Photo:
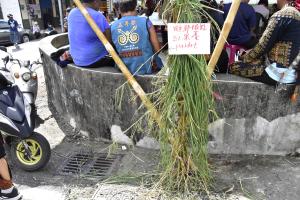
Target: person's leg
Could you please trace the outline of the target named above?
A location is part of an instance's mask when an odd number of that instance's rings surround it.
[[[112,57],[108,56],[106,56],[102,58],[96,62],[92,64],[87,66],[83,66],[83,67],[90,68],[107,67],[113,67],[115,64],[114,59],[113,61]]]
[[[270,85],[275,86],[277,85],[277,81],[276,81],[269,77],[269,75],[264,71],[262,75],[260,76],[255,77],[251,77],[251,79],[255,81],[264,83]]]
[[[11,175],[9,167],[7,162],[5,158],[5,150],[3,144],[3,139],[0,133],[0,199],[14,200],[18,200],[22,199],[22,195],[18,192],[17,188],[15,188],[13,184]]]
[[[36,32],[34,33],[35,39],[37,39],[41,36],[40,32]]]
[[[14,36],[13,32],[10,32],[10,41],[13,45],[14,43]]]
[[[20,36],[19,32],[16,32],[16,44],[18,45],[20,41]]]
[[[2,136],[0,133],[0,178],[4,179],[5,180],[11,180],[11,176],[9,170],[7,161],[5,159],[6,154],[5,152],[4,145],[4,141]]]
[[[216,67],[215,72],[220,73],[227,73],[228,71],[228,66],[229,60],[227,52],[224,50],[222,50],[220,57],[216,65]]]
[[[16,44],[17,44],[17,36],[15,31],[13,34],[13,43]]]
[[[3,156],[0,160],[0,175],[2,179],[7,180],[11,180],[11,177],[9,171],[8,164],[5,158]]]
[[[264,83],[269,85],[276,86],[277,84],[277,82],[270,78],[266,72],[264,71],[265,67],[263,63],[261,62],[249,63],[237,62],[231,65],[230,64],[229,72],[236,75],[244,77],[249,78],[255,81]]]
[[[168,33],[165,26],[162,26],[162,39],[163,45],[167,45],[163,48],[163,50],[167,50],[168,48]]]
[[[116,64],[115,63],[112,57],[110,56],[106,56],[102,59],[101,60],[100,65],[104,67],[106,66],[108,67],[112,67]]]
[[[13,35],[13,42],[16,48],[19,48],[18,44],[19,40],[19,36],[18,32],[14,32]]]
[[[0,135],[0,188],[4,188],[2,187],[1,187],[4,183],[5,185],[7,181],[9,181],[11,182],[11,176],[9,170],[8,164],[5,158],[6,155],[5,150],[3,145],[4,145],[3,139],[1,133]],[[12,184],[12,183],[10,183],[10,188]]]
[[[255,60],[254,62],[248,63],[240,62],[236,62],[230,65],[229,68],[229,73],[237,75],[242,77],[249,78],[258,77],[262,75],[264,71],[265,67],[263,60]]]
[[[258,43],[258,39],[255,37],[250,37],[252,38],[241,46],[245,47],[246,49],[250,49],[254,48],[257,43]]]

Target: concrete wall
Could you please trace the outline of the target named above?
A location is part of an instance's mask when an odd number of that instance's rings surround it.
[[[220,118],[216,121],[210,124],[211,141],[209,143],[209,153],[224,154],[248,154],[281,155],[287,154],[293,152],[300,147],[300,101],[296,105],[292,105],[289,100],[289,95],[292,91],[292,88],[279,93],[274,93],[274,88],[263,84],[231,75],[222,74],[217,76],[217,80],[214,80],[215,91],[219,91],[223,98],[222,100],[216,102],[216,108]],[[58,47],[68,44],[66,35],[60,35],[46,38],[42,40],[40,50],[43,55],[44,69],[48,94],[49,102],[55,117],[60,120],[62,119],[67,123],[74,127],[78,128],[82,133],[87,135],[91,138],[103,137],[106,138],[111,138],[111,134],[110,129],[112,125],[119,125],[123,131],[129,127],[143,114],[144,110],[138,110],[140,103],[140,99],[130,100],[130,92],[126,91],[123,96],[122,109],[118,110],[116,106],[116,89],[120,87],[126,81],[123,76],[117,69],[111,68],[85,69],[70,65],[66,68],[61,68],[54,63],[49,56],[52,52],[56,51]],[[151,84],[152,76],[141,76],[136,78],[146,92],[150,92],[152,88]]]

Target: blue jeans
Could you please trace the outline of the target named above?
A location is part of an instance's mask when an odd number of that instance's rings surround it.
[[[16,44],[19,42],[19,35],[18,31],[11,31],[10,34],[10,39],[11,43]]]

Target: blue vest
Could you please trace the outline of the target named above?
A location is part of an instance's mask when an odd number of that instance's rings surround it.
[[[154,54],[154,52],[150,40],[147,24],[147,18],[143,17],[133,16],[125,16],[113,23],[111,27],[112,39],[115,46],[121,58],[132,74],[152,74],[152,65],[154,59],[158,68],[162,68],[162,63],[158,56],[152,59],[150,59]]]

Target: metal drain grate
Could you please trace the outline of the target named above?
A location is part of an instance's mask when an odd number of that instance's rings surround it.
[[[113,155],[109,157],[108,158],[106,154],[101,154],[103,155],[99,155],[98,158],[94,161],[89,170],[87,173],[88,176],[99,177],[103,177],[111,173],[112,167],[116,160],[117,160],[117,156],[115,155]]]
[[[92,158],[91,155],[87,154],[78,153],[71,157],[69,161],[67,163],[62,170],[63,173],[70,174],[80,174],[82,170],[82,167]]]
[[[112,171],[117,163],[121,160],[122,156],[123,155],[115,154],[111,155],[107,158],[107,154],[103,153],[96,154],[90,153],[75,153],[64,163],[62,168],[61,169],[59,174],[64,175],[75,175],[84,176],[90,178],[103,178],[109,175]]]

